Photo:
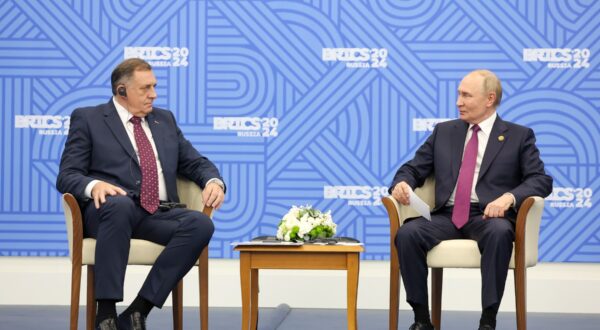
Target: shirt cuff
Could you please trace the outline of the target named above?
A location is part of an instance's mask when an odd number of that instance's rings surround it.
[[[225,186],[223,181],[218,178],[212,178],[208,180],[206,184],[207,185],[211,183],[215,183],[220,186],[223,191],[225,190]]]
[[[91,180],[93,181],[89,182],[87,186],[85,187],[84,194],[86,197],[92,199],[91,192],[96,183],[100,182],[100,180]]]
[[[512,193],[508,192],[503,195],[508,195],[512,198],[512,202],[511,206],[512,208],[516,208],[516,200],[515,196]]]

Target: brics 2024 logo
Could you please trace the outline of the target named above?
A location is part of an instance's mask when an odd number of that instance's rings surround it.
[[[388,52],[387,48],[322,48],[322,61],[345,62],[347,68],[377,68],[379,69],[388,67]]]
[[[278,128],[279,122],[278,118],[274,117],[213,117],[213,130],[226,130],[237,131],[237,137],[276,137],[278,134]]]
[[[29,128],[36,129],[39,135],[68,135],[68,131],[70,126],[70,116],[46,115],[15,115],[15,128]]]
[[[413,118],[412,126],[412,130],[415,132],[432,131],[434,130],[436,124],[450,120],[452,119],[450,118]]]
[[[528,62],[546,62],[549,69],[569,69],[571,68],[576,69],[589,68],[590,64],[591,51],[587,48],[580,49],[578,48],[525,48],[523,51],[523,61]]]
[[[551,195],[545,199],[550,202],[550,207],[557,208],[592,208],[592,203],[593,191],[590,187],[585,188],[565,187],[554,187]]]
[[[146,61],[154,67],[187,67],[189,64],[188,60],[189,54],[189,49],[186,47],[124,47],[124,59],[133,58],[140,58]]]
[[[324,199],[339,199],[348,200],[348,205],[353,206],[377,206],[382,204],[381,198],[388,195],[388,187],[382,186],[326,186],[323,187]]]

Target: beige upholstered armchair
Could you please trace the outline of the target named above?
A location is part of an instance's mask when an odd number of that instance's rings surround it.
[[[90,330],[94,329],[96,309],[94,286],[94,264],[96,240],[91,238],[84,238],[81,210],[74,196],[70,194],[63,194],[63,207],[65,215],[69,245],[69,249],[72,266],[71,291],[70,322],[70,330],[77,329],[82,266],[87,264],[87,295],[86,318],[86,329]],[[131,239],[128,265],[152,265],[165,247],[147,240]],[[199,273],[200,317],[202,330],[208,330],[208,248],[205,248],[201,253],[197,262]],[[178,178],[177,183],[178,194],[182,203],[187,204],[188,208],[200,211],[212,217],[212,208],[203,206],[201,189],[194,183],[186,179]],[[173,306],[173,329],[182,330],[183,279],[172,292]]]
[[[536,265],[538,256],[538,246],[539,230],[544,203],[544,199],[540,197],[528,197],[522,204],[518,211],[514,247],[510,263],[510,268],[514,269],[517,323],[517,330],[526,330],[526,268]],[[427,264],[431,268],[432,322],[435,328],[439,330],[441,323],[441,302],[443,275],[443,268],[480,268],[480,254],[476,241],[464,239],[442,241],[427,254]],[[407,218],[418,216],[412,208],[401,205],[391,195],[382,199],[388,213],[390,221],[390,295],[389,318],[389,329],[397,330],[398,320],[399,298],[399,265],[397,252],[394,242],[397,230]],[[415,190],[416,194],[431,206],[434,206],[435,186],[434,178],[428,178],[423,186]]]

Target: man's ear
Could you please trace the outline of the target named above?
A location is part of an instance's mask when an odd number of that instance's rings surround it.
[[[497,96],[495,92],[489,92],[488,95],[486,105],[489,107],[493,106],[497,98]]]

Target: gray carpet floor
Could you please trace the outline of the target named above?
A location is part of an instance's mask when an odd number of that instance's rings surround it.
[[[276,308],[261,308],[259,312],[259,330],[345,330],[347,326],[346,319],[346,311],[341,309],[291,309],[284,304]],[[65,306],[0,306],[0,330],[27,330],[32,329],[59,330],[68,329],[68,318],[69,308]],[[600,330],[600,314],[566,314],[528,313],[528,329],[553,330]],[[209,314],[210,330],[229,330],[241,328],[241,308],[219,308],[211,307]],[[444,330],[454,330],[477,329],[479,313],[475,312],[466,312],[444,311],[442,317],[442,325]],[[364,330],[383,330],[388,329],[388,315],[387,310],[358,310],[358,328]],[[161,310],[153,310],[148,319],[148,329],[157,330],[172,329],[172,316],[170,308],[165,307]],[[184,329],[199,329],[198,308],[186,307],[184,311]],[[498,330],[512,330],[516,329],[515,313],[503,312],[498,315]],[[412,319],[412,312],[400,311],[400,322],[399,329],[408,329]],[[80,308],[79,329],[85,329],[84,320],[84,308]]]

